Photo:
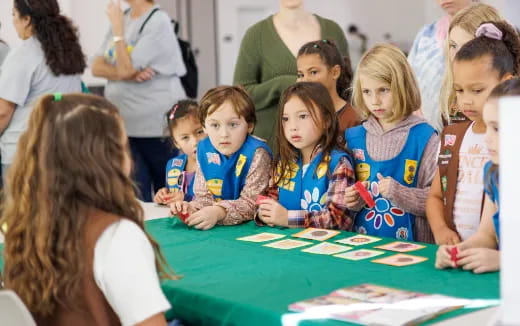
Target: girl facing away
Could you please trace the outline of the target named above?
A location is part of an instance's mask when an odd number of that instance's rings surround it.
[[[253,219],[255,212],[255,201],[257,196],[267,188],[270,177],[270,170],[272,158],[270,149],[264,141],[251,135],[256,122],[255,107],[251,99],[243,88],[235,86],[220,86],[208,91],[201,99],[199,113],[199,119],[208,136],[197,145],[197,166],[194,184],[195,199],[191,202],[177,201],[170,204],[171,211],[175,215],[189,215],[185,221],[190,226],[203,230],[212,229],[216,224],[227,225],[234,225]]]
[[[491,158],[484,167],[484,181],[485,197],[480,225],[476,233],[466,240],[456,245],[441,245],[437,252],[436,267],[440,269],[461,267],[466,270],[471,270],[475,273],[493,272],[500,269],[500,259],[499,244],[500,240],[499,191],[499,177],[498,173],[499,157],[499,108],[498,101],[501,96],[520,96],[520,78],[513,78],[498,85],[491,93],[484,107],[483,117],[487,127],[485,135],[485,139]],[[455,262],[451,258],[451,252],[455,247],[457,252]]]
[[[178,200],[192,201],[194,195],[193,188],[196,164],[197,143],[208,136],[198,118],[198,105],[195,101],[189,100],[181,100],[170,109],[166,114],[167,123],[173,145],[182,151],[182,154],[169,160],[166,165],[166,187],[159,190],[154,197],[154,202],[167,205]]]
[[[350,156],[342,150],[337,141],[337,120],[332,101],[326,89],[321,83],[309,82],[301,82],[289,87],[282,95],[277,125],[278,135],[278,151],[273,167],[273,176],[268,193],[270,198],[260,201],[257,223],[280,226],[297,227],[311,227],[350,230],[352,225],[353,217],[345,205],[343,195],[346,188],[354,184],[355,178]]]
[[[374,198],[376,205],[372,208],[367,207],[354,187],[347,189],[346,195],[349,208],[358,212],[355,218],[354,228],[356,232],[405,240],[428,242],[433,241],[425,215],[425,204],[435,170],[435,162],[439,139],[434,129],[423,119],[413,114],[421,105],[421,99],[414,75],[403,53],[397,47],[387,44],[382,44],[371,49],[362,58],[355,75],[353,97],[354,107],[358,109],[367,120],[360,126],[348,129],[345,134],[347,146],[353,153],[357,179],[364,182]]]
[[[125,130],[117,108],[101,97],[77,94],[63,95],[58,93],[42,97],[34,108],[29,120],[27,131],[20,137],[20,144],[7,179],[5,204],[0,222],[6,225],[3,280],[6,287],[15,291],[28,308],[39,325],[115,325],[119,324],[166,325],[163,312],[171,308],[160,288],[158,273],[168,278],[174,278],[165,265],[157,243],[146,234],[143,227],[143,213],[130,178],[131,162]]]

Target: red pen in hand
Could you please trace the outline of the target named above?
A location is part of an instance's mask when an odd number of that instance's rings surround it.
[[[375,206],[375,202],[372,197],[372,196],[368,191],[364,185],[363,183],[358,181],[358,182],[355,183],[354,186],[358,192],[369,208],[373,208]]]
[[[455,267],[457,267],[457,261],[458,249],[457,247],[453,247],[449,252],[451,257],[451,261],[455,263]]]

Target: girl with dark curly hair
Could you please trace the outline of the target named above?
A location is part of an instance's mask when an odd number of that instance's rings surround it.
[[[86,66],[86,61],[78,39],[77,31],[70,20],[60,14],[60,10],[57,0],[14,0],[13,13],[13,23],[18,35],[23,41],[21,45],[10,51],[2,66],[0,77],[0,141],[1,159],[4,176],[8,166],[12,163],[17,144],[21,134],[26,128],[28,118],[35,100],[44,94],[58,92],[67,93],[81,91],[81,82],[80,78]]]

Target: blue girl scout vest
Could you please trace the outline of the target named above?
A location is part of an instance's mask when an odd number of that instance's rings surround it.
[[[285,173],[286,174],[278,183],[280,204],[288,210],[322,211],[327,200],[327,193],[329,186],[330,177],[343,157],[350,159],[347,153],[338,150],[334,150],[329,155],[328,153],[323,163],[321,161],[323,153],[320,153],[313,158],[302,178],[302,166],[301,155],[297,163],[294,162],[290,163],[290,170]],[[281,175],[280,167],[278,167],[278,174]]]
[[[185,177],[184,173],[188,158],[186,154],[182,154],[169,160],[166,165],[166,186],[169,191],[174,190],[172,189],[182,190],[183,183],[185,182]],[[185,193],[184,200],[187,201],[191,201],[194,196],[193,188],[194,178],[192,178],[190,183],[187,189],[189,190]]]
[[[391,177],[403,185],[409,187],[417,187],[417,181],[416,175],[425,148],[429,140],[436,130],[425,122],[411,128],[406,142],[401,152],[393,159],[382,161],[373,160],[369,155],[366,146],[366,129],[361,126],[347,129],[345,136],[348,147],[352,150],[354,157],[356,174],[358,181],[370,181],[368,189],[374,198],[376,205],[371,209],[365,206],[356,216],[354,222],[354,230],[359,233],[384,237],[391,237],[396,239],[414,241],[413,231],[415,216],[396,206],[379,193],[377,173],[381,173],[385,177]]]
[[[207,188],[216,200],[233,200],[238,199],[243,188],[255,153],[258,148],[263,148],[271,155],[271,151],[268,146],[264,141],[250,135],[248,135],[242,147],[235,153],[228,158],[217,151],[210,141],[208,137],[199,142],[197,150],[197,159],[206,181]]]

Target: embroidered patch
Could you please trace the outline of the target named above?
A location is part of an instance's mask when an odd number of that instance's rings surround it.
[[[396,232],[396,238],[402,240],[407,240],[408,238],[408,229],[404,227],[400,227]]]
[[[221,165],[221,162],[219,154],[215,153],[207,153],[207,159],[209,164],[212,164]]]
[[[325,162],[323,162],[319,164],[316,170],[316,174],[318,179],[320,179],[325,175],[326,175],[328,168],[328,164]]]
[[[291,162],[289,165],[288,169],[284,171],[284,175],[279,179],[278,186],[279,187],[289,191],[294,191],[295,186],[295,182],[293,181],[289,181],[295,178],[300,168],[299,167],[297,163]],[[277,169],[277,175],[281,177],[282,171],[281,166],[282,165],[278,164]]]
[[[245,155],[241,154],[240,154],[239,158],[238,158],[235,171],[235,175],[238,177],[241,175],[243,168],[247,160],[247,158]]]
[[[454,146],[457,137],[456,135],[446,134],[445,137],[444,142],[446,146]]]
[[[360,160],[364,161],[365,159],[365,154],[364,150],[360,149],[353,149],[354,158],[358,160]]]
[[[355,168],[358,181],[366,181],[370,176],[371,169],[369,164],[365,163],[358,163]]]
[[[404,175],[403,177],[405,182],[408,184],[412,184],[414,180],[417,171],[417,161],[415,160],[408,160],[408,158],[405,162],[405,166]]]
[[[448,191],[447,190],[448,181],[447,176],[443,176],[441,179],[441,183],[442,191],[444,192]]]
[[[173,187],[178,185],[178,177],[174,177],[172,178],[168,178],[167,180],[168,186]]]
[[[222,195],[222,191],[223,181],[222,179],[209,179],[211,180],[207,180],[206,185],[209,191],[215,196],[220,196]]]
[[[183,163],[183,160],[181,159],[174,159],[172,162],[172,167],[181,167]]]
[[[168,171],[168,173],[167,177],[176,177],[180,175],[181,174],[181,170],[179,169],[172,169]]]

